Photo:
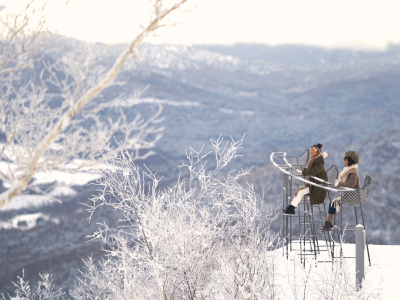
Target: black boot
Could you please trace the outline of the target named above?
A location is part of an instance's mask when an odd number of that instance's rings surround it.
[[[295,207],[293,205],[289,205],[286,209],[282,210],[282,213],[286,215],[295,215]]]
[[[333,222],[325,221],[325,223],[322,229],[320,230],[323,231],[329,231],[334,227],[332,223]]]

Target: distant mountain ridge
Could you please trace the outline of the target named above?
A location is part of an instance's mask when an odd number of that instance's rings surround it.
[[[197,47],[222,54],[250,60],[257,60],[276,63],[286,67],[319,67],[323,65],[333,65],[346,64],[363,61],[380,60],[384,60],[392,56],[398,55],[399,49],[399,45],[393,44],[389,44],[386,49],[381,51],[377,50],[328,49],[309,45],[303,45],[289,44],[272,46],[263,44],[249,43],[238,43],[233,45],[199,45]]]

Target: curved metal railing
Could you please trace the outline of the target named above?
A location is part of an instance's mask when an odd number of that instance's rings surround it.
[[[340,192],[354,192],[355,189],[344,187],[330,187],[327,185],[332,185],[332,183],[321,179],[314,176],[308,176],[322,183],[323,184],[319,184],[315,183],[303,178],[302,171],[295,168],[287,161],[285,152],[271,152],[270,159],[274,166],[284,173],[296,179],[314,186],[316,186],[329,191]],[[280,158],[284,160],[284,164],[279,164],[274,161],[274,158]],[[290,169],[296,172],[290,172],[284,169]]]

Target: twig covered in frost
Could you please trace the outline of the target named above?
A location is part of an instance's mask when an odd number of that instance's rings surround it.
[[[52,280],[52,276],[48,274],[39,274],[41,279],[37,284],[35,290],[31,291],[30,287],[28,282],[24,280],[24,271],[23,276],[18,278],[18,283],[12,282],[16,288],[16,297],[8,296],[7,298],[3,293],[1,299],[4,300],[8,299],[11,300],[54,300],[63,299],[62,295],[64,294],[61,289],[57,290],[54,289],[54,285]]]
[[[42,33],[47,30],[44,15],[46,7],[51,0],[45,1],[35,0],[31,0],[21,12],[17,13],[11,13],[6,8],[0,9],[0,80],[9,75],[24,69],[32,69],[35,63],[43,57],[41,51],[48,42],[47,37]],[[52,1],[62,3],[66,1],[54,0]]]
[[[3,22],[7,32],[14,30],[15,34],[7,35],[8,41],[0,44],[0,53],[4,59],[0,63],[0,131],[6,135],[6,143],[0,146],[0,180],[4,181],[9,188],[0,195],[0,208],[8,203],[11,199],[25,190],[36,172],[43,170],[55,170],[72,173],[101,162],[101,160],[91,160],[92,157],[107,159],[109,154],[103,148],[104,144],[110,143],[115,134],[120,133],[119,139],[127,149],[132,149],[134,159],[142,159],[154,153],[149,151],[140,154],[139,150],[152,148],[161,137],[160,117],[161,107],[148,121],[139,116],[130,121],[120,108],[118,118],[105,120],[99,116],[100,111],[114,106],[120,102],[121,96],[114,99],[103,99],[100,93],[109,86],[123,84],[114,80],[123,64],[135,55],[138,47],[146,37],[165,24],[165,19],[174,11],[180,8],[187,0],[166,1],[154,0],[149,22],[118,57],[110,68],[102,67],[101,60],[105,56],[96,47],[85,45],[78,47],[74,54],[66,54],[61,61],[44,63],[44,68],[40,75],[40,82],[19,79],[20,70],[32,65],[31,60],[38,52],[35,42],[42,43],[34,35],[38,33],[28,31],[25,24],[30,18],[23,18],[22,23],[16,27],[10,27],[7,19]],[[139,92],[133,99],[124,102],[124,106],[136,105]],[[32,54],[25,53],[24,46],[27,42],[31,46]],[[59,91],[56,95],[48,93],[50,89]],[[20,35],[25,35],[20,39],[15,38]],[[15,54],[9,49],[17,49]],[[15,18],[16,23],[20,20]]]
[[[188,151],[189,162],[182,165],[188,169],[190,184],[186,184],[186,178],[180,178],[174,186],[162,190],[158,189],[159,179],[147,169],[144,173],[131,161],[128,151],[120,151],[107,161],[108,167],[99,171],[103,175],[97,184],[101,187],[99,196],[94,196],[88,209],[91,214],[95,213],[96,209],[104,205],[123,212],[125,217],[117,228],[109,228],[105,223],[91,238],[101,238],[107,245],[107,259],[96,272],[90,271],[84,273],[71,294],[77,299],[96,299],[86,292],[83,282],[102,282],[100,290],[105,289],[112,299],[128,299],[134,295],[138,299],[215,299],[219,297],[227,299],[262,299],[273,298],[276,292],[274,256],[272,251],[276,246],[277,236],[269,231],[269,225],[276,217],[275,212],[266,213],[261,210],[261,200],[254,192],[252,186],[243,187],[236,182],[240,177],[245,176],[248,172],[236,172],[224,177],[218,173],[233,159],[238,156],[237,152],[242,142],[233,140],[222,148],[222,137],[212,142],[216,161],[209,171],[204,161],[209,157],[193,150]],[[94,267],[90,260],[87,265],[90,270]]]

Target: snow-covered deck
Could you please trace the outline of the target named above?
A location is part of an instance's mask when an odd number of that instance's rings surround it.
[[[303,299],[303,295],[308,299],[317,299],[321,294],[315,290],[328,289],[333,286],[343,290],[336,292],[342,295],[331,299],[379,299],[388,300],[399,299],[398,285],[400,281],[400,260],[396,258],[400,251],[400,245],[370,245],[370,252],[373,266],[369,267],[367,261],[367,256],[365,256],[366,273],[363,285],[364,289],[359,292],[353,291],[353,296],[349,298],[344,298],[345,290],[351,291],[355,286],[355,260],[351,259],[344,260],[341,267],[337,262],[332,269],[332,263],[320,263],[316,266],[312,260],[307,260],[305,270],[300,263],[300,259],[296,252],[291,252],[288,260],[283,256],[280,250],[276,250],[278,257],[279,272],[282,276],[279,280],[279,284],[282,288],[284,299],[295,299],[293,288],[295,287],[294,280],[297,284],[299,299]],[[355,244],[343,244],[343,250],[346,255],[354,255],[355,249]],[[304,287],[308,276],[307,287],[304,292]]]

